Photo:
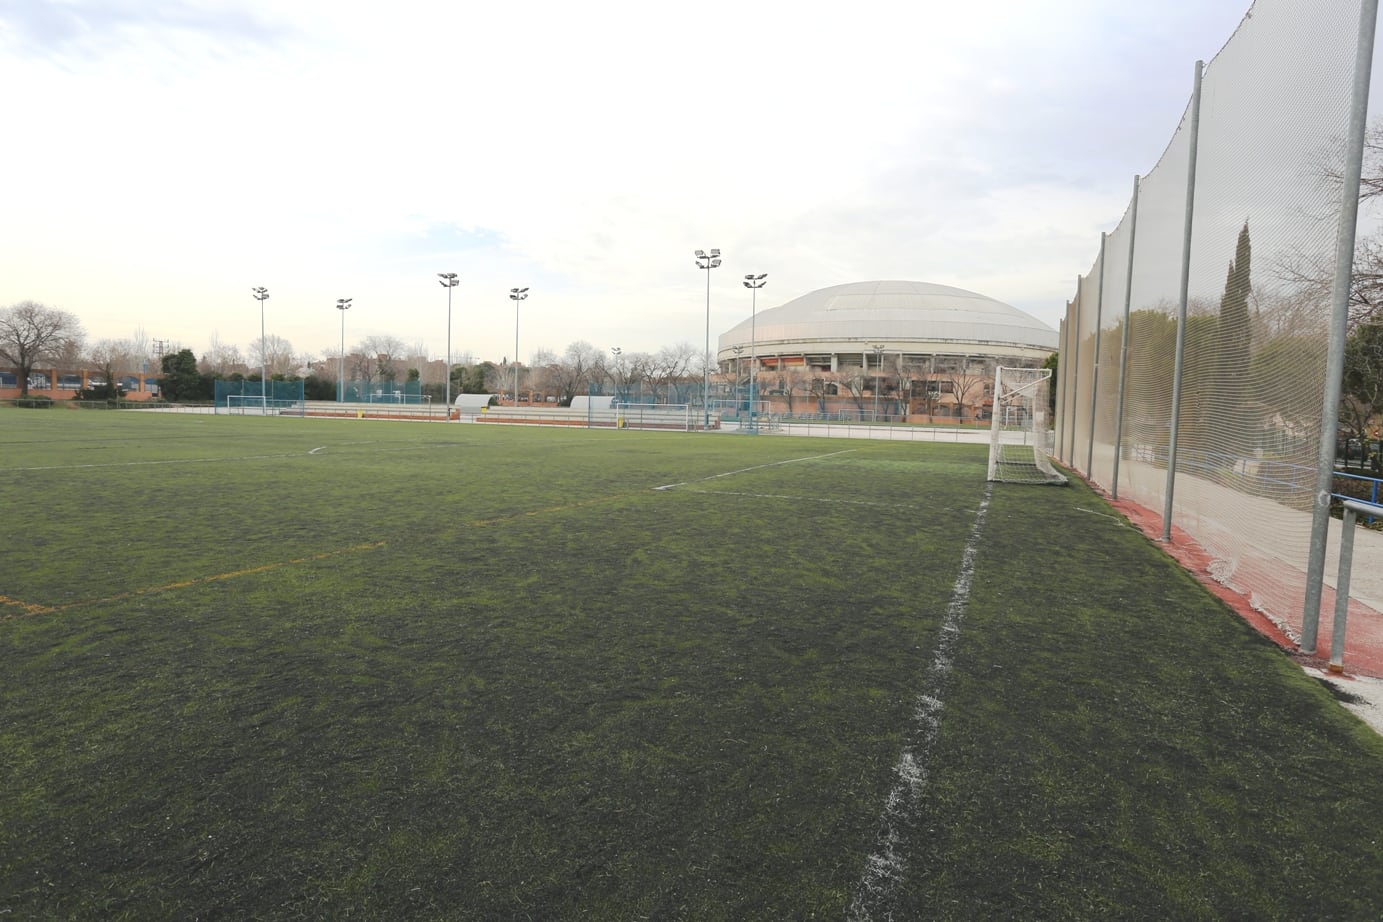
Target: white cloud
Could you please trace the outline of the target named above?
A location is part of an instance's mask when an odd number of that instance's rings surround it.
[[[712,336],[748,313],[742,273],[769,271],[764,308],[824,285],[886,276],[957,284],[1018,304],[1052,322],[1127,200],[1132,177],[1155,161],[1188,98],[1192,61],[1214,54],[1242,15],[1242,0],[1129,5],[1082,0],[961,4],[715,2],[688,9],[633,2],[464,4],[101,3],[0,4],[0,83],[0,115],[12,129],[4,157],[11,182],[0,244],[9,256],[0,304],[31,297],[77,312],[94,337],[126,335],[137,326],[200,351],[212,332],[245,345],[259,333],[251,285],[269,286],[269,329],[305,351],[334,352],[339,332],[335,298],[353,297],[347,340],[382,331],[443,353],[446,305],[434,272],[459,271],[453,347],[495,359],[513,352],[512,285],[531,285],[520,340],[559,350],[572,340],[644,350],[704,337],[705,279],[691,262],[695,247],[721,246],[727,265],[712,277]]]

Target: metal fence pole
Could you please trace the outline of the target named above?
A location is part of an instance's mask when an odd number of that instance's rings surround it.
[[[1122,450],[1124,412],[1128,362],[1128,348],[1130,336],[1130,315],[1140,183],[1140,177],[1135,175],[1130,215],[1128,262],[1123,317],[1123,325],[1119,367],[1119,377],[1114,445],[1113,471],[1111,481],[1111,498],[1118,500],[1118,479],[1120,459]]]
[[[1164,507],[1162,541],[1171,541],[1180,403],[1183,374],[1193,221],[1200,104],[1204,61],[1196,61],[1191,112],[1183,247],[1171,411]]]
[[[1378,0],[1362,0],[1361,5],[1345,162],[1341,183],[1341,209],[1338,224],[1328,346],[1318,455],[1300,651],[1308,654],[1315,653],[1330,518],[1329,511],[1344,363],[1344,356],[1361,176]]]
[[[1329,671],[1333,673],[1343,672],[1343,660],[1346,632],[1354,538],[1357,514],[1353,504],[1346,503],[1343,515],[1336,592]]]
[[[1067,388],[1066,377],[1068,370],[1062,356],[1069,353],[1067,342],[1067,319],[1064,315],[1059,322],[1058,359],[1055,406],[1057,411],[1057,417],[1054,421],[1057,436],[1056,457],[1065,461],[1065,437],[1066,397]]]
[[[1095,329],[1091,391],[1090,427],[1087,451],[1087,477],[1093,479],[1093,452],[1098,403],[1103,295],[1103,286],[1105,271],[1105,256],[1107,237],[1106,232],[1101,232],[1100,253],[1099,259],[1100,269],[1096,290]]]
[[[1078,276],[1076,297],[1074,303],[1073,318],[1070,332],[1072,361],[1070,385],[1071,389],[1071,421],[1070,462],[1073,468],[1076,466],[1077,414],[1080,386],[1080,364],[1079,360],[1080,340],[1080,326],[1081,306],[1084,276]]]

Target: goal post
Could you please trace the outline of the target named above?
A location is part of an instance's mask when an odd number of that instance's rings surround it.
[[[225,396],[223,405],[217,405],[215,409],[217,413],[225,412],[234,415],[301,416],[305,416],[305,403],[302,399],[267,398],[259,396],[230,394]]]
[[[215,382],[214,399],[214,412],[238,415],[282,415],[305,416],[305,386],[302,380],[286,381],[270,380],[267,387],[262,387],[260,381],[226,380],[217,378]]]
[[[987,480],[997,482],[1039,484],[1067,484],[1067,479],[1050,462],[1051,431],[1048,426],[1050,369],[998,367],[995,372]]]

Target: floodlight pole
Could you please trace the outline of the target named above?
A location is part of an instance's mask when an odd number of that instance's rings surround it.
[[[447,288],[447,329],[446,352],[446,400],[445,405],[446,421],[450,422],[451,406],[450,380],[451,376],[451,332],[452,310],[452,289],[460,282],[456,273],[438,273],[441,285]],[[421,373],[420,375],[420,388],[421,386]]]
[[[882,344],[876,344],[871,347],[875,357],[876,363],[876,378],[874,390],[874,406],[873,421],[876,425],[878,421],[878,403],[880,375],[882,360],[882,356],[885,346]]]
[[[743,285],[751,290],[751,374],[749,400],[750,404],[750,431],[757,431],[756,418],[756,402],[757,398],[756,383],[757,360],[756,355],[756,310],[757,290],[766,284],[766,273],[748,274],[744,277]]]
[[[336,305],[341,317],[341,336],[340,357],[338,367],[338,403],[344,403],[344,328],[345,312],[350,308],[352,299],[338,299]]]
[[[741,354],[744,348],[742,344],[731,347],[735,355],[735,376],[734,391],[735,413],[737,420],[739,415],[739,383],[741,375]]]
[[[719,267],[722,261],[720,257],[721,251],[717,248],[712,248],[708,254],[704,251],[699,249],[695,251],[696,261],[698,268],[706,270],[706,317],[705,350],[703,358],[703,406],[704,416],[703,429],[709,431],[709,345],[710,323],[710,270]]]
[[[267,397],[265,389],[267,385],[267,366],[265,332],[265,320],[264,301],[268,299],[269,295],[266,287],[257,287],[252,289],[253,296],[260,302],[261,308],[261,359],[262,363],[261,376],[262,412],[267,417]]]
[[[519,339],[519,310],[520,302],[528,297],[529,288],[511,288],[509,296],[515,303],[515,340],[514,371],[514,392],[513,396],[515,409],[518,407],[518,395],[519,365],[518,361]]]

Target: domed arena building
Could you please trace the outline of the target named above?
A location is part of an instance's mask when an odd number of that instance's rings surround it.
[[[1015,307],[969,290],[918,281],[868,281],[826,287],[757,313],[719,336],[717,359],[724,396],[746,405],[753,378],[762,410],[797,415],[819,415],[925,421],[929,417],[950,420],[979,421],[988,418],[995,366],[1038,367],[1057,349],[1058,331]]]

